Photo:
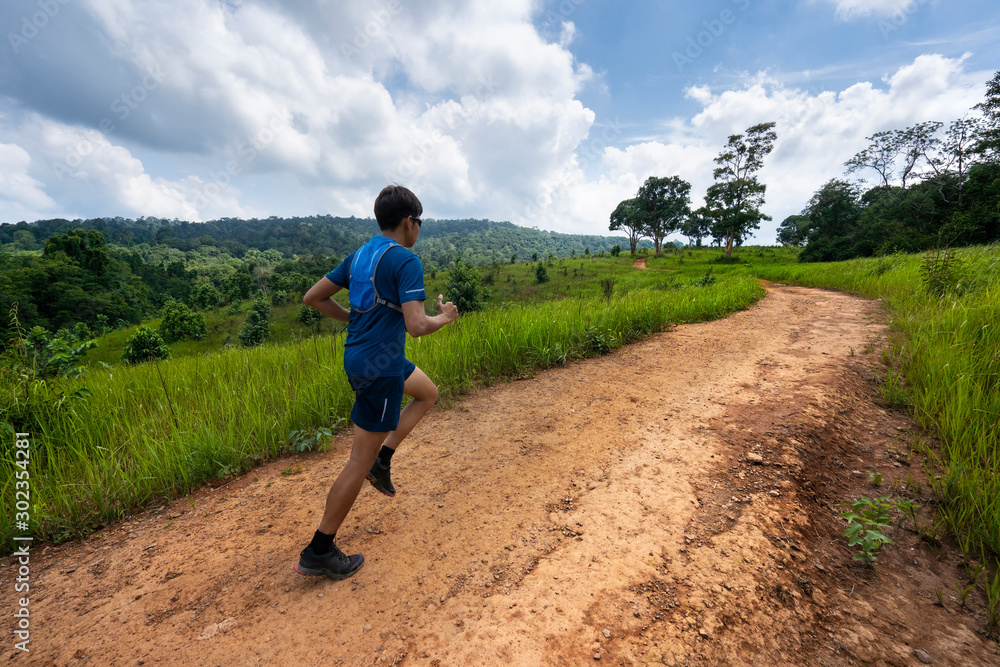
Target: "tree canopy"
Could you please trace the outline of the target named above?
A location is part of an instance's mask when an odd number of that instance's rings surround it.
[[[650,176],[639,189],[634,200],[642,210],[643,228],[644,235],[650,237],[653,241],[656,254],[660,254],[663,240],[668,234],[681,229],[690,212],[690,183],[675,175],[668,177],[660,177]]]
[[[634,257],[638,242],[645,233],[646,229],[645,214],[644,210],[636,198],[621,201],[611,215],[609,229],[611,231],[625,231],[629,240],[630,252]]]
[[[771,218],[760,211],[763,205],[766,186],[758,180],[756,175],[762,167],[764,158],[770,153],[777,136],[774,130],[775,123],[769,122],[752,126],[743,134],[731,135],[726,146],[714,162],[718,165],[713,174],[716,182],[707,189],[705,214],[711,221],[711,232],[714,238],[725,244],[725,257],[730,257],[734,245],[740,245],[761,222]]]

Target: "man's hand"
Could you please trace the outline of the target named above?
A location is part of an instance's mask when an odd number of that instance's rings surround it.
[[[445,317],[448,322],[456,320],[459,314],[457,307],[450,301],[446,303],[443,300],[443,295],[439,293],[437,305],[437,312]]]

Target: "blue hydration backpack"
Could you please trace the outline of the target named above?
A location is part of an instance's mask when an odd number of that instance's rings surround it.
[[[382,236],[378,236],[373,238],[356,252],[349,271],[349,300],[352,311],[359,313],[367,313],[379,305],[386,306],[401,313],[403,308],[398,304],[392,303],[381,297],[375,285],[375,278],[378,265],[385,253],[392,248],[402,246],[394,241]]]

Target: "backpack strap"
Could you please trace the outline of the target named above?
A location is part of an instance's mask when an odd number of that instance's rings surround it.
[[[371,308],[360,310],[352,306],[351,311],[359,313],[367,313],[374,309],[375,306],[380,305],[385,306],[402,313],[402,309],[400,305],[389,301],[381,296],[376,286],[376,278],[378,266],[386,252],[393,247],[403,247],[394,241],[391,241],[381,252],[378,257],[372,270],[371,281],[374,302]],[[352,263],[348,278],[353,280],[353,265],[357,260],[356,256]]]
[[[372,273],[371,281],[374,294],[374,300],[376,304],[388,307],[398,312],[402,313],[402,309],[400,304],[392,303],[381,296],[376,286],[376,277],[379,264],[387,251],[393,247],[403,247],[399,244],[394,242],[390,242],[377,259],[374,267]]]

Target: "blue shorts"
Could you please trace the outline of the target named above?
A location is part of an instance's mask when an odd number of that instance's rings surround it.
[[[348,376],[349,383],[357,396],[350,415],[353,423],[365,431],[374,432],[389,432],[395,430],[398,424],[405,381],[412,374],[416,367],[411,361],[404,359],[404,370],[400,375],[385,377],[368,378],[363,376]]]

